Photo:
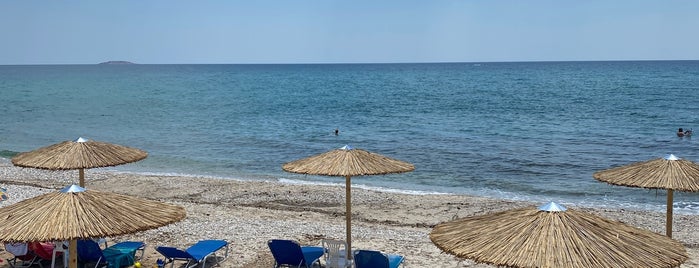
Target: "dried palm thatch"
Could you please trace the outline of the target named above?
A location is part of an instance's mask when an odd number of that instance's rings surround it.
[[[345,176],[346,202],[346,238],[349,250],[351,247],[351,176],[379,175],[408,172],[412,171],[416,168],[412,164],[363,150],[347,146],[317,155],[283,164],[282,169],[288,172],[313,175],[338,176]],[[352,259],[352,254],[347,254],[348,259]]]
[[[665,157],[642,162],[634,163],[601,171],[596,172],[592,175],[597,180],[616,185],[646,188],[651,189],[668,189],[694,192],[699,190],[699,165],[691,161],[678,158],[674,155],[670,155]]]
[[[79,170],[79,185],[84,187],[84,169],[113,166],[139,161],[147,157],[147,152],[139,149],[108,143],[79,138],[73,141],[66,141],[45,147],[40,148],[36,150],[19,154],[11,159],[14,166],[53,170]]]
[[[155,228],[179,221],[185,218],[186,213],[183,207],[121,194],[88,190],[73,185],[62,190],[27,199],[0,209],[0,241],[11,242],[46,241],[61,241],[78,239],[116,236]]]
[[[62,241],[69,240],[69,268],[77,268],[77,240],[82,239],[113,236],[131,233],[155,228],[179,221],[185,218],[186,214],[184,208],[160,202],[147,200],[120,194],[92,191],[88,191],[81,187],[74,185],[65,188],[59,192],[50,193],[24,200],[15,204],[0,209],[0,241],[7,242],[52,241]]]
[[[24,167],[54,170],[65,170],[84,169],[113,166],[139,161],[147,157],[147,152],[139,149],[108,143],[80,138],[74,141],[66,141],[45,147],[40,148],[36,150],[19,154],[12,158],[12,163],[17,166]]]
[[[284,164],[281,168],[288,172],[313,175],[338,176],[352,176],[377,175],[406,172],[412,171],[416,168],[412,164],[363,150],[346,146],[324,153]]]
[[[462,258],[472,259],[477,262],[509,267],[579,267],[583,268],[604,267],[676,267],[686,261],[688,256],[682,244],[665,236],[590,214],[573,210],[546,210],[531,207],[505,211],[497,213],[460,219],[439,224],[430,232],[430,238],[435,245],[444,251]]]
[[[668,156],[643,162],[638,162],[593,173],[593,178],[605,182],[616,185],[654,189],[668,189],[667,202],[667,212],[666,235],[672,238],[673,191],[675,190],[695,192],[699,190],[699,165],[691,161],[682,159],[670,154]]]

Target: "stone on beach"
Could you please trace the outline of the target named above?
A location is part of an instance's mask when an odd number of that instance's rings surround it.
[[[96,169],[87,171],[88,188],[125,194],[181,205],[187,209],[187,218],[180,222],[156,229],[108,239],[112,241],[141,240],[146,242],[147,248],[141,264],[145,267],[152,267],[161,256],[153,249],[157,246],[171,246],[185,248],[201,239],[227,239],[230,243],[229,259],[222,262],[220,267],[272,267],[273,260],[266,243],[267,239],[294,239],[305,245],[319,245],[322,238],[343,239],[345,234],[344,203],[344,190],[343,186],[293,185],[269,181],[253,181],[131,174]],[[405,256],[404,266],[409,267],[493,267],[464,260],[442,252],[427,237],[435,224],[457,218],[482,214],[530,205],[526,203],[459,195],[413,195],[372,191],[356,188],[353,190],[353,249],[373,249]],[[14,167],[9,161],[0,161],[0,185],[7,188],[10,199],[0,204],[4,206],[28,198],[59,189],[75,181],[75,171],[48,171]],[[576,208],[658,233],[663,233],[662,224],[666,218],[662,212],[637,211],[625,209]],[[697,215],[676,215],[674,238],[686,245],[690,258],[682,267],[698,267],[699,235],[696,231]],[[7,258],[9,254],[3,251],[0,257]]]

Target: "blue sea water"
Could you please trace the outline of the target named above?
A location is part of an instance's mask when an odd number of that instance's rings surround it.
[[[344,183],[342,178],[290,174],[280,170],[283,163],[348,145],[413,163],[417,167],[414,172],[393,175],[357,177],[352,179],[354,186],[415,193],[453,193],[542,202],[555,201],[566,204],[664,210],[665,192],[607,185],[592,178],[594,172],[616,166],[662,157],[670,153],[694,161],[699,161],[699,137],[676,138],[676,128],[699,128],[699,61],[440,63],[428,64],[208,65],[80,65],[0,66],[0,157],[9,158],[16,153],[82,137],[144,149],[150,153],[144,161],[112,168],[126,172],[184,174],[255,180],[277,180],[300,183]],[[675,208],[678,213],[699,214],[699,193],[679,193],[675,193]]]

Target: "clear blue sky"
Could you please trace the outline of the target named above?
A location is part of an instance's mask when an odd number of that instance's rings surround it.
[[[429,0],[353,0],[341,1],[329,0],[307,1],[303,0],[193,1],[164,0],[62,1],[7,0],[0,3],[0,64],[89,64],[112,60],[124,60],[139,63],[312,63],[538,61],[589,60],[699,60],[699,1],[687,0],[585,0],[451,1]]]

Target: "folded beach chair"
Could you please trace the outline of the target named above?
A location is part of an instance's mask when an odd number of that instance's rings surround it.
[[[109,247],[102,249],[96,241],[90,239],[86,240],[78,240],[77,249],[77,253],[78,261],[83,264],[94,263],[94,267],[105,266],[109,268],[116,268],[133,265],[135,261],[135,257],[136,251],[144,249],[145,245],[143,242],[138,242],[130,241],[119,243]]]
[[[298,242],[291,240],[276,240],[269,240],[268,245],[275,260],[275,268],[282,267],[304,267],[311,268],[315,262],[320,266],[320,258],[324,255],[324,250],[322,247],[308,246],[301,246]]]
[[[27,267],[32,265],[38,261],[38,257],[34,253],[29,250],[27,243],[5,243],[5,250],[14,256],[11,258],[7,259],[8,263],[11,267]]]
[[[8,263],[11,267],[28,267],[34,264],[39,262],[38,260],[38,256],[28,249],[30,248],[27,243],[5,243],[5,250],[13,255],[13,258],[7,259]]]
[[[347,247],[348,247],[346,242],[342,240],[322,239],[322,246],[324,250],[325,268],[346,268],[351,267],[351,260],[347,259],[348,250]]]
[[[33,265],[37,265],[43,267],[42,261],[48,261],[52,260],[52,252],[54,247],[52,243],[42,242],[33,242],[29,243],[9,243],[5,244],[6,251],[13,254],[13,258],[8,259],[8,264],[12,267],[28,267]]]
[[[205,268],[206,260],[213,256],[217,263],[226,259],[228,254],[228,242],[224,240],[202,240],[184,250],[171,247],[160,246],[155,249],[166,258],[164,264],[171,263],[171,267],[174,267],[174,261],[187,261],[185,267],[190,268],[202,264],[201,268]],[[226,249],[224,255],[221,260],[216,256],[216,252],[224,248]]]
[[[358,250],[354,252],[354,258],[355,268],[397,268],[401,264],[403,260],[403,256],[398,255],[394,254],[386,254],[378,251],[364,250]]]

